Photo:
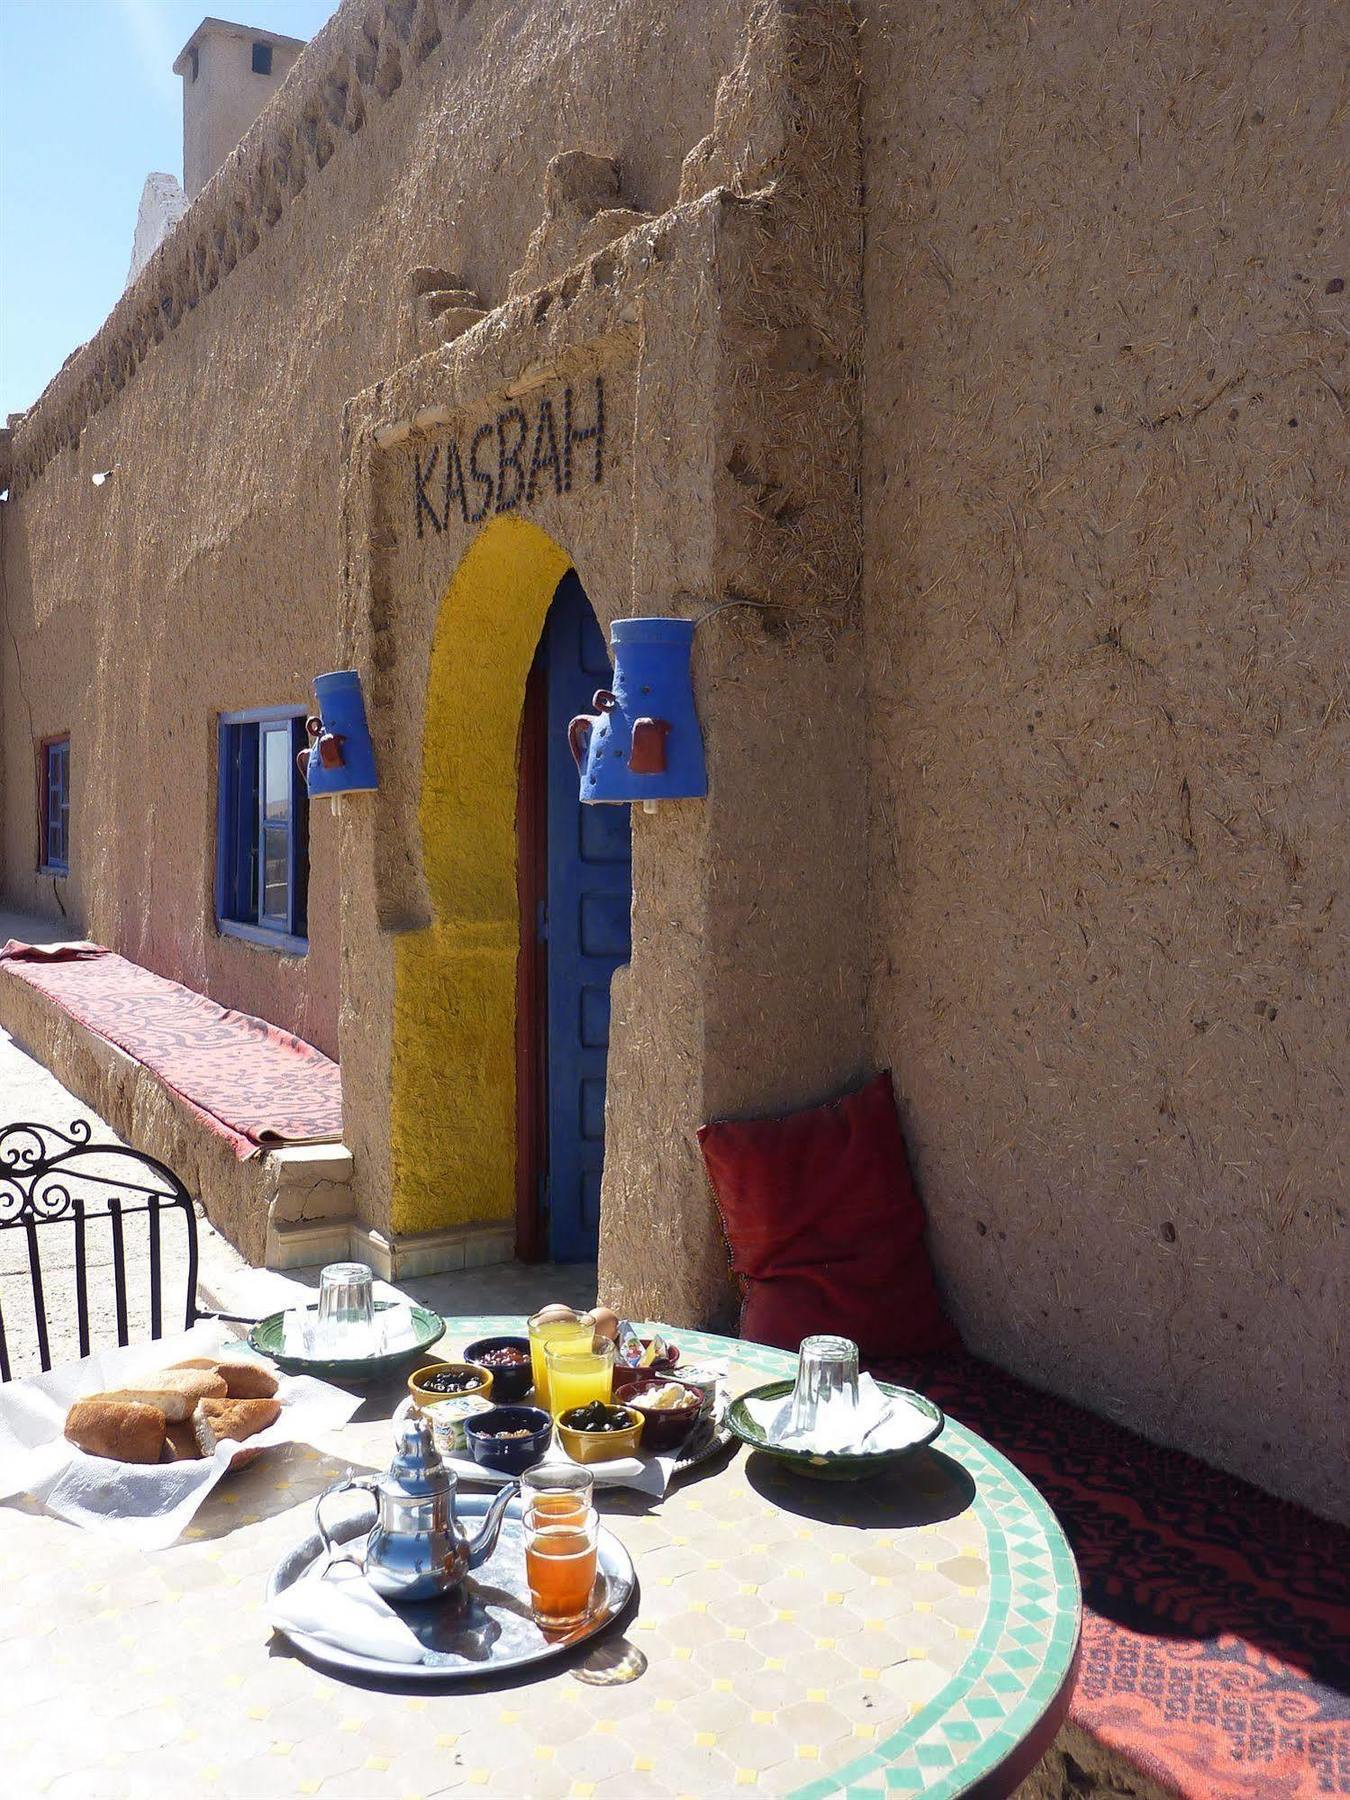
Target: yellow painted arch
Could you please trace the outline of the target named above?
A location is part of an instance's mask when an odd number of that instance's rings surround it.
[[[390,1226],[399,1235],[513,1217],[515,1195],[515,996],[519,929],[516,872],[517,745],[526,681],[551,601],[572,560],[544,531],[508,514],[487,524],[464,555],[441,602],[431,654],[426,697],[419,826],[433,922],[396,940],[391,1125],[393,1189]]]

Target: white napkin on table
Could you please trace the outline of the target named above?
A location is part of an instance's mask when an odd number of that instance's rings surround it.
[[[659,1497],[664,1495],[678,1458],[674,1455],[650,1455],[643,1457],[618,1458],[584,1465],[596,1487],[627,1487]],[[443,1456],[441,1461],[462,1481],[498,1486],[518,1478],[478,1464],[470,1458]],[[560,1455],[559,1459],[570,1464],[570,1460]]]
[[[423,1647],[392,1606],[378,1594],[355,1564],[338,1562],[323,1576],[315,1569],[275,1596],[269,1604],[269,1621],[275,1629],[307,1635],[344,1650],[388,1662],[414,1664],[422,1661]]]
[[[659,1498],[665,1493],[679,1458],[679,1450],[670,1454],[619,1458],[585,1465],[596,1487],[629,1487]],[[458,1456],[442,1453],[442,1462],[459,1480],[497,1487],[517,1477],[480,1465],[468,1455]],[[400,1426],[412,1411],[413,1403],[407,1398],[395,1411],[391,1421],[396,1437]],[[551,1458],[571,1466],[571,1461],[556,1444],[549,1453]]]
[[[791,1393],[780,1399],[747,1399],[743,1405],[773,1445],[814,1453],[880,1453],[902,1450],[921,1441],[933,1427],[931,1418],[903,1397],[886,1395],[866,1372],[859,1377],[858,1402],[856,1409],[840,1401],[821,1409],[811,1433],[789,1430],[792,1401]]]

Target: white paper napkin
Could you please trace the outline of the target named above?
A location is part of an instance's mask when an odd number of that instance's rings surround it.
[[[273,1628],[309,1635],[338,1648],[385,1661],[412,1664],[422,1661],[422,1646],[394,1608],[379,1595],[353,1563],[338,1563],[324,1576],[316,1568],[272,1598],[268,1615]]]
[[[38,1376],[0,1386],[0,1498],[30,1493],[47,1511],[82,1527],[102,1530],[139,1549],[161,1548],[175,1541],[228,1469],[239,1445],[227,1440],[218,1446],[212,1459],[140,1466],[87,1455],[63,1437],[68,1408],[82,1396],[134,1384],[135,1378],[188,1357],[240,1350],[218,1323],[204,1322],[178,1337],[101,1352]],[[277,1397],[283,1408],[277,1423],[246,1441],[250,1450],[299,1441],[310,1442],[346,1423],[360,1404],[359,1398],[314,1378],[279,1376]]]
[[[773,1444],[819,1454],[842,1453],[880,1453],[905,1449],[921,1441],[932,1428],[932,1419],[903,1397],[885,1395],[868,1373],[860,1375],[857,1409],[839,1403],[822,1410],[811,1433],[789,1430],[792,1399],[791,1393],[781,1399],[746,1399],[745,1408]]]

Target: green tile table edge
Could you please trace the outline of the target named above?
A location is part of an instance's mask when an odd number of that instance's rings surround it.
[[[1013,1756],[1065,1690],[1077,1657],[1082,1593],[1074,1557],[1055,1515],[1033,1484],[991,1445],[949,1416],[937,1446],[961,1465],[975,1482],[974,1509],[984,1528],[989,1549],[990,1593],[987,1614],[961,1670],[906,1725],[869,1751],[790,1793],[787,1800],[825,1800],[892,1769],[920,1782],[903,1790],[924,1800],[956,1800]],[[974,1749],[957,1751],[960,1761],[949,1770],[926,1770],[908,1761],[922,1744],[940,1742],[942,1721],[994,1661],[996,1646],[1014,1618],[1013,1557],[1033,1558],[1038,1552],[1051,1566],[1036,1579],[1052,1588],[1044,1603],[1052,1614],[1038,1663],[1016,1677],[1016,1695],[1002,1719]],[[638,1325],[644,1336],[654,1329],[678,1342],[683,1357],[729,1361],[772,1377],[794,1374],[797,1359],[788,1351],[714,1334],[642,1320]],[[446,1318],[446,1340],[506,1332],[521,1327],[518,1315],[496,1314]],[[1016,1540],[1010,1535],[1013,1525],[1022,1527]]]

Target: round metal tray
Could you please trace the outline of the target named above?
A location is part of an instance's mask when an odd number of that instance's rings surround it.
[[[638,1589],[633,1562],[622,1542],[602,1524],[599,1529],[598,1568],[590,1617],[578,1625],[549,1636],[533,1619],[524,1563],[521,1501],[510,1501],[494,1554],[467,1579],[459,1594],[446,1600],[398,1607],[399,1614],[424,1647],[421,1664],[388,1662],[330,1644],[308,1634],[279,1630],[306,1659],[336,1671],[399,1680],[446,1682],[504,1674],[553,1657],[606,1629],[625,1609]],[[278,1562],[268,1581],[268,1602],[309,1572],[326,1554],[315,1531]],[[370,1502],[357,1499],[332,1532],[344,1544],[366,1536],[373,1522]],[[458,1494],[457,1514],[472,1533],[492,1502],[488,1496]]]
[[[934,1441],[944,1428],[945,1416],[937,1404],[914,1391],[885,1381],[876,1383],[884,1394],[905,1399],[930,1422],[923,1436],[902,1448],[876,1451],[814,1453],[772,1442],[744,1405],[750,1399],[765,1401],[784,1398],[793,1391],[793,1380],[782,1380],[761,1385],[739,1396],[729,1408],[726,1422],[731,1432],[747,1446],[783,1463],[795,1472],[816,1479],[844,1481],[865,1480],[889,1471]]]
[[[283,1354],[285,1313],[278,1312],[263,1318],[249,1332],[247,1342],[252,1349],[268,1358],[287,1373],[308,1375],[340,1384],[369,1382],[390,1373],[425,1355],[428,1348],[444,1336],[446,1325],[441,1315],[429,1309],[414,1305],[410,1310],[418,1342],[394,1351],[360,1359],[334,1360]],[[376,1313],[391,1309],[393,1302],[376,1301]],[[316,1306],[306,1311],[317,1312]]]

